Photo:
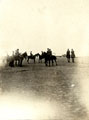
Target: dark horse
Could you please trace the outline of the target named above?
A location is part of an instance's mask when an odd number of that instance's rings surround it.
[[[15,65],[21,67],[22,67],[22,63],[25,57],[26,60],[27,54],[25,51],[23,54],[17,56],[13,56],[9,63],[9,66],[14,67]],[[14,65],[14,63],[15,63],[15,64]]]
[[[40,55],[39,53],[39,64],[41,62],[42,64],[42,60],[45,59],[45,55],[44,52]]]
[[[57,60],[56,56],[52,55],[48,55],[45,51],[43,54],[43,55],[45,59],[45,65],[48,66],[48,62],[50,67],[50,62],[52,62],[52,67],[54,65],[54,61],[57,66],[57,61],[55,60]]]
[[[38,55],[39,57],[39,53],[36,53],[38,54],[28,56],[27,61],[29,64],[29,59],[33,59],[35,64],[35,60]]]

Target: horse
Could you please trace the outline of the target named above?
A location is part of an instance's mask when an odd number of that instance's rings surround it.
[[[27,56],[27,61],[29,64],[29,59],[30,59],[34,60],[34,64],[35,62],[35,60],[37,56],[39,56],[39,53],[38,53],[34,55]]]
[[[45,59],[45,56],[43,52],[41,55],[39,53],[39,64],[41,62],[42,64],[42,59]]]
[[[45,58],[45,65],[48,66],[48,62],[50,67],[50,60],[52,63],[52,67],[54,65],[54,61],[57,66],[57,60],[56,62],[57,58],[55,55],[48,55],[45,51],[43,54]]]
[[[15,65],[18,66],[22,67],[22,64],[23,60],[27,58],[27,52],[24,52],[23,54],[16,56],[14,56],[14,61],[16,62]]]
[[[9,66],[11,67],[18,66],[22,67],[22,64],[24,57],[26,60],[27,54],[25,51],[23,54],[17,56],[15,55],[10,57],[12,58],[9,58]]]

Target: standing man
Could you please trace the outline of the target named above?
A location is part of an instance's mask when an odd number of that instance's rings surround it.
[[[74,63],[75,54],[73,49],[71,49],[71,54],[72,62]]]
[[[68,49],[66,53],[66,57],[68,62],[70,62],[70,50]]]

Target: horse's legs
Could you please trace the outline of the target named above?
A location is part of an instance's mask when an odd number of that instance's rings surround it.
[[[34,64],[35,62],[35,57],[34,59]]]
[[[22,67],[22,59],[20,62],[20,67]]]
[[[56,67],[57,66],[57,62],[55,58]]]
[[[18,66],[20,66],[21,62],[22,61],[18,60]]]
[[[49,68],[50,66],[50,59],[49,61]]]
[[[42,60],[41,58],[41,62],[42,64]]]
[[[39,62],[40,64],[40,60],[39,58]]]
[[[47,67],[47,60],[45,58],[45,64]]]
[[[17,59],[15,64],[16,64],[17,67],[19,65],[19,61]]]
[[[14,62],[15,66],[18,66],[19,61],[17,60],[15,60],[15,64]]]
[[[27,60],[27,61],[29,65],[29,57]]]
[[[54,61],[52,59],[52,67],[54,65]]]
[[[17,61],[15,59],[15,63],[14,61],[15,66],[17,66]]]

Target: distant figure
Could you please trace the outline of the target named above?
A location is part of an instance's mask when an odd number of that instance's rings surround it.
[[[19,50],[18,48],[15,52],[15,56],[19,56],[20,55]]]
[[[47,54],[48,56],[52,56],[52,52],[51,49],[47,48]]]
[[[74,63],[75,54],[73,49],[71,49],[71,54],[72,62]]]
[[[33,55],[31,50],[30,53],[31,58]]]
[[[66,57],[68,62],[70,62],[70,50],[68,49],[66,53]]]

